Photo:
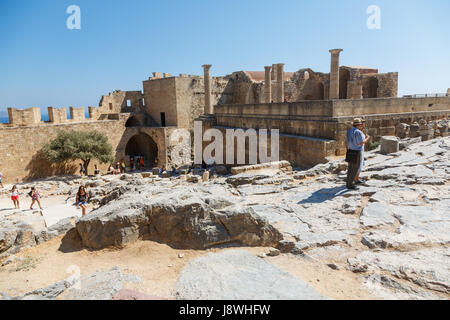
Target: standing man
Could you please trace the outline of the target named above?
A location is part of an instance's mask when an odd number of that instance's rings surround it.
[[[348,166],[347,175],[347,181],[346,185],[348,189],[356,189],[354,183],[356,180],[356,184],[360,183],[359,178],[359,173],[361,172],[362,166],[364,159],[364,145],[370,140],[370,136],[366,137],[362,131],[364,127],[364,121],[360,118],[355,118],[353,122],[353,128],[347,132],[347,146],[348,144],[347,157]]]

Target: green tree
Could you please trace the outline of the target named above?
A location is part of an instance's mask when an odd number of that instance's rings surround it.
[[[81,160],[86,171],[91,160],[96,159],[103,163],[109,163],[114,161],[113,153],[113,149],[106,136],[97,131],[84,132],[82,131],[59,131],[57,137],[49,143],[44,145],[42,149],[42,152],[49,161],[55,163],[60,163],[72,160],[72,161]]]

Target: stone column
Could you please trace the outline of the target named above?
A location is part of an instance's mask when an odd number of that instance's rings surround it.
[[[271,71],[272,67],[270,66],[265,66],[265,89],[264,93],[265,99],[265,103],[271,103],[272,101],[272,90],[271,86],[272,82]]]
[[[204,79],[205,97],[204,114],[212,114],[213,112],[212,108],[211,95],[210,73],[210,69],[212,65],[207,64],[202,66],[204,69]]]
[[[331,59],[330,78],[330,82],[329,99],[331,100],[335,99],[339,99],[339,58],[340,52],[344,51],[341,49],[334,49],[329,51],[331,54]]]
[[[282,64],[277,64],[277,102],[281,102],[280,103],[284,102],[284,64],[280,63]]]

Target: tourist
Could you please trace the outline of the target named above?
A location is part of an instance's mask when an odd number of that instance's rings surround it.
[[[144,168],[144,159],[142,155],[140,158],[140,165],[142,171]]]
[[[15,208],[16,209],[20,209],[19,197],[19,193],[17,188],[15,184],[11,190],[11,200],[13,201]]]
[[[135,162],[136,170],[140,170],[140,156],[138,156],[135,158]]]
[[[113,164],[111,164],[109,168],[107,173],[110,174],[114,174],[115,172],[115,170]]]
[[[362,166],[364,162],[364,146],[369,140],[371,136],[365,136],[363,132],[364,124],[364,120],[359,118],[355,118],[353,122],[353,127],[347,133],[347,143],[348,147],[346,161],[348,162],[347,179],[346,185],[348,189],[356,189],[354,182],[359,185],[359,173],[361,172]]]
[[[78,191],[76,195],[76,202],[77,210],[80,206],[82,209],[82,213],[83,217],[86,213],[86,210],[87,202],[89,198],[89,196],[86,191],[84,186],[80,186]]]
[[[96,164],[94,166],[94,173],[95,175],[99,175],[100,174],[100,170],[98,170],[98,168]]]
[[[2,173],[0,171],[0,184],[3,189],[4,187],[2,183],[2,178],[4,177]]]
[[[134,157],[130,157],[130,170],[133,171],[134,171]]]
[[[115,174],[120,174],[121,173],[120,164],[119,162],[116,163]]]
[[[41,197],[39,193],[35,187],[32,187],[30,193],[29,191],[29,195],[32,199],[32,202],[30,206],[30,210],[34,209],[33,208],[34,203],[37,202],[39,206],[39,207],[42,211],[43,209],[40,202],[40,197]]]
[[[86,168],[84,167],[82,163],[80,163],[80,171],[79,171],[81,176],[85,176],[86,174]]]
[[[126,173],[126,165],[124,159],[122,159],[121,162],[121,169],[122,173]]]

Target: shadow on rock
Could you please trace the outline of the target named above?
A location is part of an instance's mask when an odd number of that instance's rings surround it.
[[[341,187],[326,188],[320,189],[312,193],[307,199],[302,200],[297,204],[320,203],[333,199],[336,197],[341,196],[350,191],[345,187],[347,186],[339,186]]]
[[[72,229],[68,231],[62,239],[61,244],[58,250],[64,253],[68,253],[80,251],[84,249],[82,245],[82,241],[80,236],[76,228],[72,228]]]

